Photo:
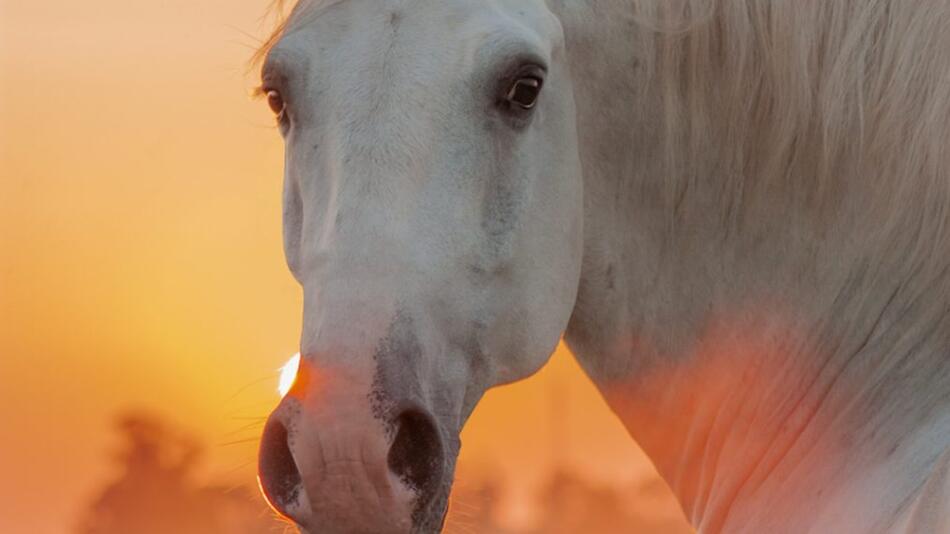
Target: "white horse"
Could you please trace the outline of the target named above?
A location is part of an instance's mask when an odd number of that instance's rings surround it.
[[[487,388],[526,377],[542,366],[563,334],[581,364],[676,494],[688,518],[700,532],[950,532],[950,40],[950,1],[936,0],[302,0],[266,47],[262,89],[286,140],[285,247],[289,266],[304,288],[303,361],[295,385],[265,427],[260,458],[261,485],[275,507],[309,533],[433,533],[441,529],[463,424]]]

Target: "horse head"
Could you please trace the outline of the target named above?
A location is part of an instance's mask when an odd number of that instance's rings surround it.
[[[260,452],[260,479],[263,490],[275,508],[311,533],[403,533],[439,531],[445,513],[463,424],[487,388],[526,377],[541,367],[554,349],[574,307],[581,265],[583,203],[573,95],[560,23],[540,0],[387,2],[352,0],[341,2],[302,2],[267,51],[261,86],[285,140],[284,237],[287,263],[304,290],[302,358],[296,381],[266,425]]]

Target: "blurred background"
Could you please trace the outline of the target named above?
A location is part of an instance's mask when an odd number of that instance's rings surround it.
[[[0,533],[111,534],[267,533],[285,531],[258,497],[254,475],[256,445],[264,418],[277,401],[278,368],[297,350],[302,296],[283,263],[280,234],[282,144],[266,105],[249,97],[257,78],[246,62],[273,26],[265,0],[97,0],[0,0],[0,474]],[[546,368],[528,381],[489,392],[462,435],[463,447],[447,533],[689,533],[666,487],[562,346]]]

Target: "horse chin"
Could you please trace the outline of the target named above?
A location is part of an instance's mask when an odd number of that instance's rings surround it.
[[[443,530],[448,513],[448,505],[451,486],[447,484],[440,489],[438,493],[427,505],[416,507],[411,514],[411,521],[406,521],[396,517],[392,517],[388,525],[380,530],[375,530],[364,534],[438,534]],[[327,529],[319,526],[293,524],[299,534],[328,534]],[[332,533],[349,534],[356,532],[363,534],[363,530],[343,529],[333,529]],[[372,510],[365,510],[366,513],[372,513]]]
[[[411,527],[407,530],[401,531],[397,528],[387,532],[394,534],[439,534],[443,529],[448,513],[448,509],[447,505],[448,499],[446,496],[445,500],[446,504],[441,512],[434,511],[420,515],[414,515],[414,519]],[[319,528],[309,529],[297,524],[293,524],[299,534],[328,534]],[[392,523],[397,524],[399,521],[394,519]]]

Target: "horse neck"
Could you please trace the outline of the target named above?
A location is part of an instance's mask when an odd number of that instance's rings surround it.
[[[874,209],[885,209],[879,196],[847,184],[832,184],[822,193],[827,202],[809,203],[779,182],[739,198],[722,192],[749,186],[718,161],[710,141],[697,148],[709,161],[708,173],[699,179],[675,181],[676,162],[694,156],[668,143],[670,108],[679,105],[663,93],[682,91],[683,80],[668,80],[645,67],[660,51],[634,18],[627,1],[551,2],[565,28],[575,89],[585,186],[585,258],[578,299],[566,337],[577,358],[676,493],[688,517],[705,532],[741,527],[749,531],[802,531],[817,525],[845,527],[850,532],[882,528],[921,484],[950,440],[950,319],[948,313],[950,241],[941,230],[947,223],[941,198],[902,192],[901,207],[916,212],[875,229]],[[807,173],[809,160],[787,166]],[[698,86],[715,87],[711,80],[692,79]],[[933,225],[925,214],[943,218]],[[747,134],[768,137],[768,131]]]

